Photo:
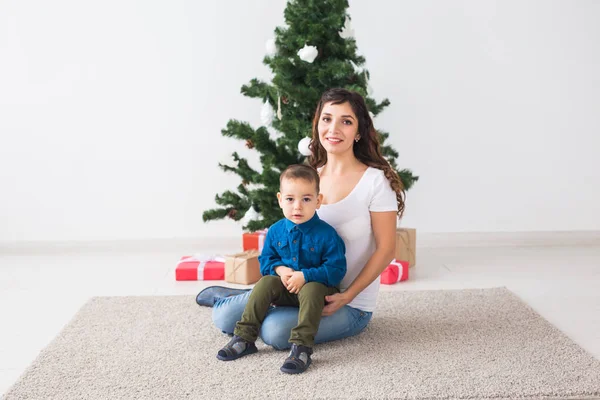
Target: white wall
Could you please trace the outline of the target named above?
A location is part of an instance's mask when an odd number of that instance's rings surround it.
[[[241,142],[221,137],[220,131],[231,117],[259,125],[260,102],[242,96],[238,90],[253,77],[268,78],[269,72],[262,64],[265,42],[283,21],[284,2],[276,0],[212,2],[149,2],[129,0],[94,2],[58,0],[52,2],[5,0],[0,3],[0,241],[174,238],[238,235],[241,226],[229,221],[202,223],[201,211],[214,206],[214,195],[239,184],[237,176],[221,173],[216,163],[234,149],[257,159]],[[400,151],[399,165],[413,169],[422,178],[409,193],[405,223],[424,232],[579,230],[600,229],[600,138],[600,2],[528,1],[401,1],[352,1],[350,7],[360,52],[366,56],[376,99],[389,98],[392,104],[375,122],[392,135],[391,143]]]

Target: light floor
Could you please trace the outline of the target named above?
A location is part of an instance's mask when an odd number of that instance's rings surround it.
[[[5,392],[86,301],[93,296],[160,295],[190,295],[191,303],[199,289],[216,282],[175,282],[174,267],[182,252],[178,250],[164,251],[88,251],[82,252],[65,252],[33,256],[0,254],[0,394]],[[418,248],[418,266],[411,268],[409,281],[389,286],[383,284],[383,290],[420,290],[478,288],[506,286],[577,343],[600,360],[600,246],[582,247],[530,247]]]

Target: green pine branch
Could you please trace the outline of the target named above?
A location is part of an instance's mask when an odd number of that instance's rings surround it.
[[[379,102],[368,96],[367,90],[370,74],[364,67],[366,59],[357,53],[356,39],[350,38],[344,39],[339,35],[348,17],[348,0],[294,0],[288,2],[284,14],[287,26],[274,28],[277,54],[264,56],[263,63],[275,73],[270,83],[254,78],[240,88],[244,96],[258,99],[281,112],[281,119],[275,117],[270,127],[261,126],[255,129],[248,123],[231,119],[220,133],[224,136],[244,141],[246,146],[260,154],[261,169],[252,168],[245,158],[240,158],[237,152],[232,154],[235,165],[218,164],[224,172],[237,174],[243,182],[237,188],[237,192],[227,191],[214,197],[218,207],[204,212],[202,220],[206,221],[229,218],[239,222],[251,207],[260,214],[261,219],[248,222],[243,228],[251,231],[265,228],[283,217],[275,195],[279,188],[279,173],[290,164],[303,163],[306,159],[297,150],[298,142],[303,138],[311,135],[313,114],[322,93],[331,87],[343,87],[357,92],[364,96],[368,109],[376,116],[391,104],[387,98]],[[419,179],[408,169],[398,170],[397,164],[398,152],[385,142],[392,136],[388,132],[379,131],[382,153],[398,173],[406,191]],[[301,60],[297,53],[304,45],[315,46],[318,50],[318,55],[312,63]],[[274,137],[276,131],[282,134],[278,137]]]

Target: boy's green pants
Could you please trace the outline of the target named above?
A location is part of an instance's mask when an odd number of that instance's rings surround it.
[[[263,276],[255,286],[252,291],[241,319],[237,322],[234,334],[250,342],[254,342],[258,337],[261,325],[271,304],[279,306],[294,306],[299,307],[298,324],[291,331],[289,342],[310,347],[314,346],[314,338],[318,329],[325,302],[325,296],[339,293],[339,289],[334,287],[328,287],[321,283],[315,282],[308,282],[303,286],[298,294],[292,294],[284,286],[279,276]]]

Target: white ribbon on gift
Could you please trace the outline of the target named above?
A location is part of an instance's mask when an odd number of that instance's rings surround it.
[[[200,254],[196,254],[189,257],[183,258],[185,259],[180,260],[179,264],[187,262],[199,262],[197,269],[197,280],[204,280],[204,270],[206,263],[211,261],[218,262],[225,262],[225,258],[220,256]]]
[[[401,279],[403,275],[404,269],[402,268],[404,268],[403,264],[398,261],[396,261],[395,259],[389,264],[391,265],[395,265],[397,266],[399,270],[398,277],[396,282],[400,282]]]

